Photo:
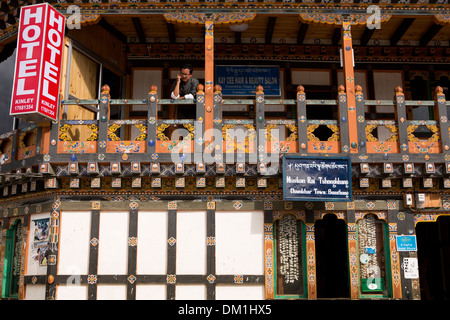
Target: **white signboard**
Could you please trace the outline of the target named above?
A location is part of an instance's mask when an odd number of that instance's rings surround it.
[[[418,264],[418,259],[416,258],[404,258],[403,262],[404,266],[404,275],[405,279],[418,279],[419,277]]]

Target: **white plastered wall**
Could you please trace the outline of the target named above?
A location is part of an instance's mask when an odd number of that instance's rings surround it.
[[[222,284],[216,286],[216,299],[264,299],[264,211],[237,211],[216,211],[215,216],[216,275],[261,275],[261,284],[226,285]],[[66,299],[79,300],[88,299],[87,285],[76,285],[76,274],[85,275],[89,273],[88,267],[91,227],[91,211],[62,211],[60,215],[60,245],[58,261],[58,275],[73,275],[71,283],[58,285],[56,298],[60,300]],[[207,251],[206,241],[207,219],[207,211],[178,211],[176,231],[176,275],[206,275]],[[167,274],[168,222],[168,211],[138,211],[137,274]],[[100,216],[98,254],[98,274],[127,274],[129,215],[129,211],[101,211]],[[176,283],[175,299],[206,299],[206,286],[202,284],[186,284]],[[136,284],[136,299],[166,299],[166,284],[141,284]],[[126,299],[126,283],[122,284],[97,284],[97,299]],[[45,285],[28,285],[26,299],[45,299]],[[35,218],[50,217],[48,213],[34,216]]]
[[[264,275],[264,215],[263,211],[216,211],[216,274],[253,275]],[[264,299],[264,280],[261,284],[253,285],[216,285],[216,299],[242,299],[246,300],[251,299]]]
[[[89,253],[91,226],[91,211],[62,211],[60,214],[60,233],[59,246],[58,269],[58,274],[63,275],[71,275],[65,285],[58,285],[56,296],[57,300],[86,300],[88,296],[88,286],[80,284],[81,279],[80,276],[88,274]]]
[[[176,262],[176,274],[206,274],[206,211],[177,211],[177,239]]]

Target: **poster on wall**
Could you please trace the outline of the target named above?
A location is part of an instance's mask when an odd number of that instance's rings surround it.
[[[288,201],[352,201],[351,182],[351,162],[349,157],[310,157],[294,155],[285,155],[283,158],[283,200]]]
[[[41,267],[43,266],[47,266],[47,255],[49,236],[49,230],[50,218],[46,218],[42,219],[32,220],[31,234],[32,238],[31,248],[31,256],[33,263]]]

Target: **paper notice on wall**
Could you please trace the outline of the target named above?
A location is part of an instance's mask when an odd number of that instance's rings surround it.
[[[405,279],[418,279],[419,277],[418,264],[418,259],[416,258],[404,258],[403,262],[404,264],[404,275]]]
[[[35,263],[42,267],[47,265],[47,258],[48,254],[47,252],[48,248],[49,234],[49,229],[50,219],[48,218],[33,220],[33,227],[31,230],[33,236],[33,240],[31,244],[31,256],[34,262]]]

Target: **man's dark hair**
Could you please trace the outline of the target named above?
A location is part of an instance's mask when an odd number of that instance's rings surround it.
[[[188,69],[190,74],[192,74],[193,70],[193,68],[191,64],[186,64],[182,66],[181,66],[180,70],[183,69]]]

